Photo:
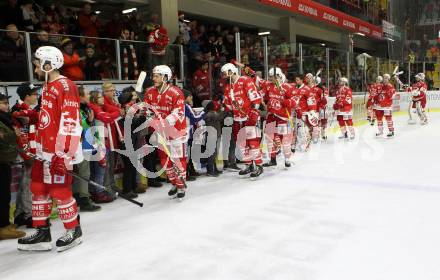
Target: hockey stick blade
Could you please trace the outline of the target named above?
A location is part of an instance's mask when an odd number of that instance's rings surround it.
[[[140,74],[135,87],[135,91],[139,93],[143,92],[142,91],[143,86],[146,76],[146,72],[144,71],[143,70]]]

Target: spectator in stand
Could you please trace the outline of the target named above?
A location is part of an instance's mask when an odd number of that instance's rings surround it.
[[[290,46],[287,42],[285,37],[282,37],[281,40],[281,44],[279,46],[279,53],[280,55],[284,55],[286,57],[290,55]],[[285,73],[287,72],[282,72]]]
[[[116,39],[120,36],[122,29],[122,19],[121,21],[120,13],[114,13],[112,19],[108,22],[107,23],[105,27],[107,37]]]
[[[157,13],[156,15],[155,13],[150,16],[150,22],[146,23],[143,28],[144,32],[147,35],[145,36],[149,36],[150,33],[160,27],[159,21],[159,17]]]
[[[263,69],[263,50],[259,41],[258,41],[254,43],[254,44],[251,48],[249,54],[249,63],[250,67],[256,71],[262,71]]]
[[[0,81],[24,81],[28,79],[27,73],[26,62],[26,56],[24,44],[24,36],[18,32],[17,26],[14,24],[10,24],[6,26],[6,35],[0,43]]]
[[[31,46],[32,48],[32,52],[35,53],[36,49],[37,49],[42,46],[54,46],[54,44],[53,43],[49,41],[49,35],[47,31],[43,30],[39,30],[37,34],[37,39],[33,41],[32,42]]]
[[[163,27],[159,27],[152,31],[149,36],[147,42],[151,44],[152,65],[160,65],[164,64],[165,55],[166,53],[166,49],[169,43],[170,39],[169,39],[167,30]]]
[[[226,37],[226,42],[225,40],[224,45],[226,52],[226,60],[229,61],[236,58],[236,50],[235,39],[233,34],[227,34]]]
[[[85,80],[100,80],[102,79],[101,75],[102,71],[102,59],[98,58],[95,52],[95,48],[93,44],[91,44],[91,43],[87,45],[86,52],[86,56],[85,60],[84,67]]]
[[[218,59],[226,53],[226,49],[223,43],[223,38],[222,36],[218,36],[216,40],[213,44],[213,49],[211,52],[212,55]]]
[[[20,132],[17,138],[17,144],[18,148],[34,154],[35,143],[33,143],[35,136],[36,126],[38,122],[38,112],[30,108],[38,104],[38,92],[40,88],[28,82],[25,82],[18,87],[17,92],[19,99],[15,105],[11,108],[14,126]],[[31,172],[34,160],[30,156],[25,153],[19,153],[17,160],[22,165],[15,175],[19,178],[18,189],[16,199],[16,207],[14,215],[14,223],[17,227],[25,225],[30,229],[32,226],[32,194],[30,190],[30,184]]]
[[[137,184],[137,170],[131,161],[131,157],[128,157],[124,155],[120,155],[124,164],[123,177],[123,189],[120,195],[129,198],[135,198],[139,196],[136,194]],[[138,99],[135,91],[133,87],[129,87],[124,89],[120,95],[119,94],[118,100],[122,107],[127,112],[132,105],[136,103]],[[129,131],[131,132],[131,139],[134,150],[140,149],[137,135],[138,133],[132,132],[137,128],[146,121],[146,117],[140,112],[136,112],[135,114],[130,116],[132,118],[131,123],[131,127]],[[122,127],[124,124],[125,118],[123,118],[118,122]],[[125,150],[126,148],[123,142],[121,149]],[[141,193],[145,191],[140,190]],[[138,164],[138,161],[135,162]]]
[[[286,55],[283,53],[282,53],[274,60],[274,64],[278,67],[281,68],[283,74],[284,73],[288,73],[289,64],[287,58],[286,60]]]
[[[182,37],[184,46],[185,45],[188,44],[188,43],[190,39],[190,33],[191,29],[185,21],[185,16],[183,12],[179,12],[178,14],[179,22],[179,33]]]
[[[201,48],[201,43],[199,39],[199,36],[197,32],[192,32],[191,34],[191,38],[188,44],[188,49],[190,53],[190,56],[193,57],[197,56],[202,51]]]
[[[214,133],[208,133],[207,141],[207,145],[214,145],[214,150],[212,154],[208,157],[207,164],[206,169],[207,167],[207,176],[218,177],[222,172],[218,170],[216,163],[217,155],[217,143],[220,143],[220,139],[221,135],[223,118],[222,114],[217,112],[215,104],[212,100],[206,106],[204,110],[205,111],[204,118],[205,123],[206,127],[210,127],[214,129]]]
[[[419,59],[423,61],[426,56],[426,53],[430,46],[430,44],[429,39],[427,34],[423,34],[423,37],[420,44],[420,51],[419,55],[420,55]]]
[[[83,7],[83,11],[79,14],[78,18],[80,30],[83,35],[87,37],[99,37],[99,35],[98,31],[100,27],[100,22],[97,17],[97,14],[94,12],[92,12],[92,8],[90,4],[86,3]],[[97,41],[96,39],[92,39],[88,38],[87,41],[89,43],[93,43],[96,45]]]
[[[15,225],[11,225],[9,219],[10,211],[11,189],[11,185],[12,177],[11,170],[12,162],[17,158],[16,141],[18,131],[14,129],[11,115],[9,112],[9,103],[8,101],[9,97],[1,93],[0,94],[0,179],[0,240],[20,238],[25,236],[24,232],[15,230]]]
[[[104,190],[92,185],[89,186],[93,201],[96,203],[108,203],[114,200],[111,189],[114,184],[113,169],[106,170],[114,165],[114,155],[109,154],[113,152],[110,144],[111,142],[110,137],[112,137],[111,131],[109,137],[105,137],[104,129],[111,127],[120,116],[120,111],[114,111],[110,113],[103,111],[104,103],[104,96],[98,91],[90,91],[90,101],[89,106],[94,115],[95,139],[96,152],[98,156],[96,161],[90,162],[90,179],[102,185],[106,186],[109,190]],[[111,84],[107,84],[106,87],[111,87]],[[112,176],[106,179],[105,175]],[[105,154],[102,157],[101,154]]]
[[[93,126],[94,118],[94,114],[88,105],[90,102],[90,94],[83,87],[79,87],[78,89],[80,97],[80,113],[82,130],[81,137],[82,150],[84,155],[91,155],[94,149],[94,138],[91,134],[91,130],[90,127]],[[100,210],[101,207],[93,204],[90,198],[91,196],[89,192],[89,184],[83,180],[75,178],[74,177],[72,185],[72,192],[78,206],[82,212],[92,212]],[[79,163],[74,165],[73,168],[75,172],[84,178],[90,179],[90,163],[89,158],[85,158]]]
[[[17,0],[8,0],[5,6],[2,5],[0,8],[0,28],[5,28],[8,24],[12,24],[19,25],[22,17],[22,12],[20,8],[17,3]]]
[[[22,20],[19,26],[21,30],[32,31],[34,31],[39,22],[38,18],[37,18],[33,9],[33,0],[23,0],[20,7],[22,12]]]
[[[60,8],[60,19],[62,23],[66,28],[65,27],[66,33],[67,33],[71,35],[80,35],[81,32],[78,17],[77,15],[72,9],[68,8],[64,8],[62,5]]]
[[[122,80],[136,80],[139,74],[138,65],[138,57],[134,43],[126,40],[131,40],[131,30],[124,28],[121,33],[120,52],[122,63]]]
[[[192,147],[194,135],[195,128],[198,126],[199,122],[203,120],[204,111],[197,115],[193,109],[193,97],[190,91],[183,89],[185,100],[185,115],[187,119],[188,133],[188,137],[187,148],[188,154],[187,177],[187,181],[194,181],[195,177],[199,176],[195,169],[193,161],[191,157]]]
[[[121,143],[122,137],[119,132],[116,126],[117,124],[117,118],[106,124],[108,132],[109,146],[109,150],[106,156],[106,167],[104,179],[104,185],[110,188],[115,185],[114,176],[114,169],[116,161],[116,155],[115,149],[119,149]],[[124,116],[125,112],[116,101],[115,97],[116,89],[112,83],[107,82],[102,85],[102,88],[104,97],[104,101],[102,107],[103,111],[110,114],[114,117],[118,112],[120,117]]]
[[[43,21],[42,20],[41,27],[42,29],[47,31],[50,34],[64,34],[66,33],[65,26],[64,26],[57,21],[59,21],[59,17],[54,14],[52,15],[47,15]],[[61,42],[62,38],[61,36],[56,36],[52,35],[50,39],[54,44],[58,44]]]
[[[76,81],[80,81],[84,80],[84,74],[81,68],[80,64],[84,57],[80,58],[78,54],[74,50],[73,46],[73,42],[69,38],[65,38],[61,44],[62,52],[63,50],[64,64],[62,70],[63,75],[71,80]]]
[[[195,104],[200,105],[202,101],[211,99],[211,75],[209,72],[209,62],[207,61],[202,61],[199,67],[194,74],[193,77],[192,83],[196,97],[197,102]]]

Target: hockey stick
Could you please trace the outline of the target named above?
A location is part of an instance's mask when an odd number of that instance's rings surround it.
[[[157,133],[159,138],[158,140],[161,145],[164,149],[164,151],[168,156],[168,157],[172,164],[172,169],[173,167],[174,171],[179,179],[183,183],[185,190],[187,187],[187,185],[184,179],[180,174],[180,171],[176,165],[176,163],[172,160],[170,148],[169,150],[167,146],[166,140],[162,135],[160,132]],[[159,114],[160,121],[164,129],[163,123],[163,120]]]
[[[104,190],[108,190],[108,188],[98,183],[84,177],[72,171],[67,170],[69,171],[66,172],[73,177],[77,179],[81,180],[99,188]],[[47,163],[50,165],[51,162],[34,154],[31,153],[17,147],[14,147],[18,152],[26,154],[28,156],[33,159],[41,162],[42,163]],[[118,196],[130,202],[139,206],[139,207],[143,207],[143,203],[137,201],[133,199],[122,196]],[[117,189],[112,186],[111,185],[111,189],[117,193],[118,191]]]

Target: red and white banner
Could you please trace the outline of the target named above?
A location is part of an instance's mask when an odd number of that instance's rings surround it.
[[[369,23],[326,6],[310,0],[259,0],[261,3],[288,10],[294,13],[299,14],[327,23],[349,30],[353,32],[358,32],[370,37],[382,39],[383,37],[383,33],[381,27]]]

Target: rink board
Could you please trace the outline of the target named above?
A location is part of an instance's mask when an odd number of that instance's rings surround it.
[[[356,126],[362,125],[366,124],[366,115],[367,117],[366,102],[368,99],[368,95],[355,95],[353,98],[353,118]],[[395,95],[393,103],[393,110],[396,115],[406,115],[408,109],[411,95],[407,92],[400,92]],[[428,91],[427,96],[427,109],[428,113],[433,112],[440,112],[440,91]],[[14,176],[18,168],[22,166],[13,166],[13,178],[11,186],[12,197],[11,202],[11,219],[13,219],[13,212],[15,208],[15,201],[18,184],[17,185],[18,180],[17,176]],[[334,114],[333,105],[336,99],[333,97],[329,97],[328,100],[327,109],[329,117],[329,121],[332,125],[329,130],[331,132],[337,131],[337,122],[335,121],[331,122],[330,119]],[[122,176],[121,172],[123,167],[122,165],[122,161],[117,161],[115,172],[116,183],[118,187],[122,187]],[[94,85],[87,85],[87,90],[98,90],[98,87]],[[117,90],[121,90],[124,87],[129,86],[126,84],[116,85]],[[146,183],[146,179],[144,177],[140,177],[141,183]],[[222,161],[217,161],[220,168],[222,167]],[[220,157],[222,153],[220,149],[219,153]],[[266,148],[263,143],[263,149],[267,149]]]

